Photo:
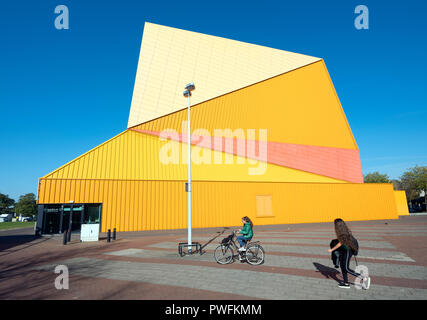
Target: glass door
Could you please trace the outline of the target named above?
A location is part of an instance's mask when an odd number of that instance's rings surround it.
[[[60,205],[51,205],[49,206],[45,206],[43,212],[42,233],[47,234],[54,234],[59,233],[60,227],[61,218],[62,206]]]
[[[68,231],[70,228],[71,217],[71,213],[72,205],[64,205],[63,210],[62,220],[61,229],[61,233]]]
[[[84,205],[73,205],[72,208],[71,226],[71,230],[74,231],[80,231],[82,222]]]
[[[100,224],[101,220],[101,212],[102,204],[50,204],[44,205],[43,214],[42,227],[41,234],[55,234],[67,232],[70,228],[73,232],[81,232],[81,224]]]

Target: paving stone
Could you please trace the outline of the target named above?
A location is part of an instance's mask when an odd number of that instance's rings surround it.
[[[215,262],[212,251],[227,234],[221,235],[206,247],[207,252],[183,257],[179,257],[177,253],[178,243],[188,240],[182,232],[169,233],[165,232],[166,237],[155,235],[158,239],[157,243],[140,238],[136,237],[118,244],[117,249],[104,254],[105,259],[98,259],[99,255],[85,254],[84,258],[78,255],[73,259],[61,259],[42,266],[37,269],[52,271],[57,264],[69,265],[71,275],[80,275],[91,278],[125,280],[134,283],[148,283],[152,285],[166,285],[182,288],[207,290],[219,297],[225,293],[264,299],[364,299],[423,300],[427,299],[427,289],[419,289],[410,287],[418,280],[427,281],[427,270],[426,255],[422,251],[422,244],[427,234],[427,222],[419,224],[406,218],[393,221],[388,226],[374,221],[358,222],[350,222],[350,226],[360,245],[359,264],[367,266],[373,281],[369,290],[357,290],[354,285],[349,290],[337,288],[337,282],[330,276],[336,274],[341,279],[340,270],[333,268],[328,250],[330,239],[335,238],[333,224],[311,224],[310,226],[298,225],[296,230],[286,226],[281,230],[262,226],[264,231],[255,231],[255,240],[259,240],[266,251],[265,261],[261,268],[254,267],[249,270],[220,265]],[[212,239],[208,233],[193,233],[193,240],[203,244]],[[415,240],[418,251],[411,250],[406,251],[411,236]],[[158,264],[148,260],[136,260],[132,258],[151,259],[163,259]],[[380,285],[374,282],[377,277],[379,283],[395,283],[399,286]],[[403,237],[402,242],[397,242],[391,237]],[[355,270],[355,262],[352,258],[351,268]],[[302,257],[294,256],[299,253],[306,255]],[[371,258],[368,263],[363,258]],[[111,258],[116,255],[120,260]]]
[[[404,265],[368,262],[359,263],[367,266],[370,274],[374,276],[402,278],[422,280],[427,280],[427,267],[414,265]],[[282,256],[267,254],[263,266],[274,267],[293,268],[298,269],[318,271],[314,264],[316,263],[321,268],[327,268],[340,272],[340,270],[333,268],[332,261],[328,259],[287,256]],[[120,250],[122,251],[109,252],[106,254],[110,255],[125,256],[139,258],[161,258],[174,259],[179,262],[183,259],[188,260],[200,261],[216,263],[212,253],[206,253],[202,255],[197,255],[187,256],[183,258],[179,257],[178,254],[170,252],[157,250],[132,249]],[[349,265],[354,270],[356,266],[353,259]]]
[[[263,237],[267,237],[294,238],[304,238],[308,239],[313,238],[320,238],[329,239],[329,241],[334,238],[336,238],[336,235],[332,233],[328,234],[329,235],[323,234],[312,234],[303,232],[301,233],[286,232],[278,233],[272,233],[268,232],[264,233],[257,232],[254,239],[258,237],[259,236]],[[384,239],[380,236],[363,235],[357,237],[358,239],[373,240],[382,240]],[[226,237],[224,236],[225,237],[220,237],[217,239],[221,239]]]
[[[329,248],[330,239],[299,239],[287,238],[289,239],[278,238],[264,237],[257,236],[257,237],[253,239],[254,241],[282,243],[287,244],[285,243],[294,244],[315,244],[322,245]],[[384,248],[391,249],[396,249],[390,242],[386,241],[376,241],[362,240],[358,240],[360,248],[375,248],[380,249]],[[194,237],[193,241],[199,242],[201,243],[206,242],[211,239],[208,237]],[[178,241],[183,241],[187,239],[182,238]],[[218,244],[218,241],[213,242]]]
[[[57,263],[68,266],[70,274],[121,280],[128,280],[158,284],[163,284],[210,290],[215,287],[218,292],[237,294],[244,292],[255,298],[274,299],[297,299],[295,292],[306,288],[307,299],[334,299],[342,297],[355,299],[387,297],[391,299],[427,299],[427,289],[419,289],[403,290],[399,287],[372,285],[369,290],[358,290],[353,287],[346,294],[336,286],[336,282],[325,280],[320,284],[318,280],[300,276],[270,273],[267,277],[264,272],[184,265],[135,262],[127,262],[98,259],[82,258],[74,258]],[[248,284],[247,279],[260,279],[263,285],[258,288],[254,288]],[[37,267],[38,270],[54,270],[55,264],[50,264]],[[188,281],[184,282],[176,276],[181,273],[186,275]],[[218,279],[226,279],[218,289]],[[203,274],[202,281],[193,281]],[[322,292],[323,296],[319,298],[319,292]]]
[[[292,253],[319,255],[331,256],[327,251],[329,244],[324,250],[317,246],[298,246],[276,245],[265,243],[260,243],[266,252],[271,251],[271,252]],[[405,253],[394,251],[387,251],[363,248],[359,253],[358,257],[363,258],[367,258],[377,260],[383,260],[402,261],[412,262],[416,261],[409,257]],[[169,249],[176,248],[177,244],[173,242],[159,242],[148,247]],[[205,247],[212,250],[218,246],[219,244],[211,243]]]

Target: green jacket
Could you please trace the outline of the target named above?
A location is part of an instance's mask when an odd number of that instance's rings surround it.
[[[244,237],[246,239],[251,239],[253,236],[253,231],[249,222],[246,222],[242,230],[240,232]]]

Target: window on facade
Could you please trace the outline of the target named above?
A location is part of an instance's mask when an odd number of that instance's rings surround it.
[[[256,217],[272,217],[274,216],[273,212],[272,203],[272,195],[257,195],[256,198]]]
[[[101,206],[99,205],[85,205],[84,216],[83,223],[86,224],[99,224],[100,222],[101,210]]]

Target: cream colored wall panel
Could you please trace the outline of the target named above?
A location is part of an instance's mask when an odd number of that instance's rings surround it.
[[[128,125],[130,127],[162,116],[187,107],[187,101],[182,94],[185,84],[193,81],[197,87],[191,100],[193,105],[295,69],[320,60],[319,58],[304,55],[237,41],[149,23],[145,23]]]

